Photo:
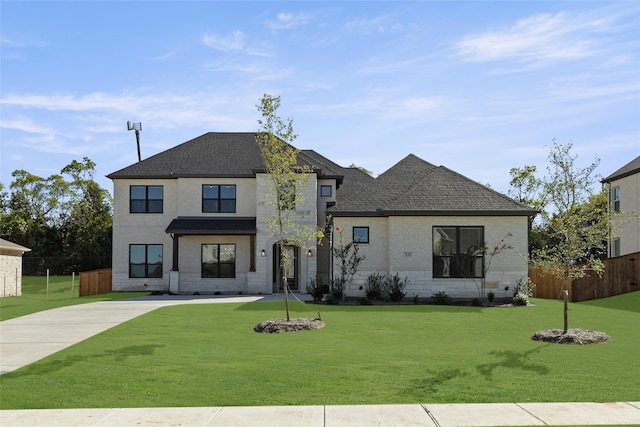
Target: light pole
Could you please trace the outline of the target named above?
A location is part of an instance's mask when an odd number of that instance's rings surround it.
[[[139,162],[141,161],[140,144],[140,138],[139,134],[142,129],[141,122],[139,123],[132,123],[131,121],[127,121],[127,125],[128,131],[134,130],[135,131],[137,146],[137,150]]]

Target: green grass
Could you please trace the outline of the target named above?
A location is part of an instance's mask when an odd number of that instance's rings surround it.
[[[163,308],[125,323],[38,362],[0,377],[0,409],[35,408],[291,405],[592,401],[637,401],[640,372],[638,357],[640,338],[640,291],[599,301],[570,304],[569,326],[605,331],[613,338],[611,343],[581,346],[543,343],[529,339],[536,330],[562,327],[562,302],[535,299],[536,307],[488,308],[423,305],[395,306],[321,306],[322,316],[328,326],[319,330],[282,334],[257,334],[252,329],[257,322],[283,316],[282,303],[187,305]],[[292,303],[293,317],[312,317],[318,307]]]
[[[77,274],[73,283],[72,276],[49,276],[49,289],[47,295],[47,278],[39,276],[23,276],[22,281],[22,296],[0,298],[0,321],[6,320],[49,309],[72,305],[125,298],[144,295],[149,293],[137,293],[125,292],[79,297],[79,278]]]

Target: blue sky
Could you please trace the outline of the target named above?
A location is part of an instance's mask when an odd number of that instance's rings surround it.
[[[257,131],[259,115],[256,106],[264,93],[282,96],[281,116],[293,118],[297,148],[313,149],[345,167],[353,163],[380,174],[411,152],[432,164],[443,165],[506,194],[512,167],[535,165],[542,170],[553,139],[562,144],[572,143],[581,167],[600,157],[599,175],[607,176],[640,154],[640,2],[485,2],[385,1],[333,2],[104,1],[5,1],[0,2],[1,28],[0,127],[1,147],[0,180],[8,187],[13,170],[24,169],[43,178],[58,172],[72,160],[88,157],[97,164],[96,181],[111,191],[112,182],[103,176],[138,161],[134,133],[126,130],[126,121],[142,122],[141,147],[143,159],[209,131]]]

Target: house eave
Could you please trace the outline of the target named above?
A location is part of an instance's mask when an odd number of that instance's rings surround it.
[[[491,217],[502,216],[500,217],[515,216],[524,216],[528,217],[536,215],[538,211],[520,211],[498,210],[443,210],[421,211],[404,210],[400,211],[387,211],[379,210],[377,211],[328,211],[333,217],[379,217],[402,216],[456,216],[469,217],[474,216]]]

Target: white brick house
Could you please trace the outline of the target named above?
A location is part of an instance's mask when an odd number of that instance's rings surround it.
[[[290,266],[292,289],[305,292],[306,283],[320,275],[327,284],[336,266],[329,246],[337,241],[336,226],[341,226],[344,238],[359,240],[360,251],[366,258],[347,295],[355,296],[365,292],[360,289],[369,273],[397,274],[410,280],[406,295],[427,297],[441,289],[458,298],[476,298],[485,260],[479,248],[498,242],[509,233],[507,243],[514,247],[495,258],[487,275],[487,285],[498,297],[511,296],[517,279],[527,274],[527,219],[533,210],[443,167],[437,167],[411,155],[375,179],[354,168],[343,168],[313,151],[301,150],[298,161],[314,169],[292,214],[299,222],[327,230],[327,239],[310,251],[297,247],[286,247],[295,256]],[[179,293],[236,293],[267,294],[278,291],[274,274],[278,261],[275,239],[263,221],[274,213],[266,199],[271,181],[265,173],[255,133],[208,133],[109,175],[114,184],[113,251],[113,290],[146,290]],[[331,214],[333,225],[327,225],[327,214]]]
[[[0,297],[13,296],[20,296],[22,287],[22,257],[23,253],[30,251],[30,249],[0,238],[0,277],[2,281],[0,284]]]
[[[638,217],[640,210],[640,155],[601,181],[607,186],[610,211],[616,213],[609,243],[608,257],[614,257],[640,252],[640,221]]]

